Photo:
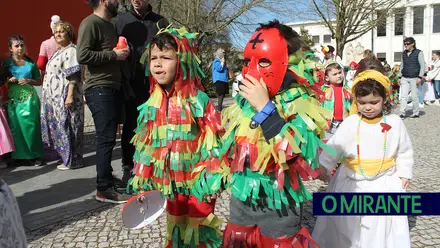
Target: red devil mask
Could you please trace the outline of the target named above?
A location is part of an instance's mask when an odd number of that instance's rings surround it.
[[[259,80],[262,78],[267,86],[268,88],[270,98],[271,97],[275,96],[281,87],[288,65],[288,55],[287,42],[276,28],[271,28],[267,29],[263,29],[253,34],[253,35],[245,47],[244,56],[245,65],[242,70],[243,78],[247,74]]]

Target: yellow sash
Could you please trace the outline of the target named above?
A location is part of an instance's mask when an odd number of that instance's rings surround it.
[[[395,161],[394,158],[385,158],[383,164],[382,168],[380,168],[381,162],[382,164],[382,159],[362,159],[361,162],[361,166],[365,176],[374,176],[389,169],[395,165]],[[353,158],[347,158],[343,161],[345,161],[346,166],[354,171],[359,174],[362,175],[359,168],[358,164],[358,160]]]

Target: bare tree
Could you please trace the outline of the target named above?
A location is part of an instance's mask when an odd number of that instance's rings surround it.
[[[198,40],[199,45],[203,44],[203,40],[209,36],[215,36],[225,29],[229,29],[233,35],[237,33],[243,33],[242,31],[257,23],[262,13],[272,12],[278,15],[284,14],[287,15],[286,6],[289,1],[285,0],[278,1],[262,0],[163,0],[159,2],[161,6],[161,14],[168,18],[169,22],[177,26],[185,26],[189,31],[199,33]]]
[[[202,69],[208,77],[204,82],[205,87],[209,90],[209,77],[211,74],[210,62],[212,62],[214,51],[221,46],[225,50],[229,65],[232,71],[237,71],[242,65],[237,54],[237,50],[232,48],[232,39],[237,39],[246,40],[250,37],[244,37],[242,33],[250,33],[261,20],[261,16],[270,13],[275,13],[275,16],[286,16],[291,13],[288,9],[289,0],[280,0],[276,1],[270,0],[160,0],[156,1],[152,1],[153,9],[156,13],[160,12],[174,27],[186,27],[188,31],[198,33],[197,40],[198,50],[198,54],[202,61]],[[131,7],[130,0],[120,0],[120,12],[128,11]]]
[[[302,2],[302,4],[297,6],[296,12],[302,9],[302,11],[308,13],[308,19],[321,20],[324,24],[331,31],[332,38],[336,40],[336,52],[341,58],[346,44],[357,39],[379,25],[386,23],[386,18],[392,14],[395,6],[403,1],[401,0],[307,0]]]

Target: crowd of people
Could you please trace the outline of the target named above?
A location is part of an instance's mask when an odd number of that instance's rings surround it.
[[[384,65],[367,49],[361,62],[351,62],[349,68],[344,67],[332,46],[323,47],[324,59],[320,65],[309,63],[313,56],[303,50],[301,39],[297,32],[275,20],[259,26],[246,44],[241,81],[232,105],[223,110],[223,99],[228,90],[228,73],[223,50],[218,49],[212,68],[219,100],[217,109],[203,90],[203,75],[196,52],[195,34],[181,28],[171,28],[163,17],[154,13],[145,0],[131,0],[134,10],[117,16],[118,1],[89,0],[93,13],[84,19],[79,27],[77,47],[72,26],[57,16],[50,19],[54,37],[43,42],[37,63],[28,57],[23,37],[13,35],[9,40],[10,58],[2,63],[1,130],[0,156],[10,153],[10,159],[17,165],[42,164],[49,159],[60,159],[59,170],[81,168],[84,119],[84,99],[92,114],[97,135],[96,160],[97,182],[96,201],[125,204],[133,195],[150,190],[159,190],[167,200],[166,247],[295,247],[293,244],[310,242],[323,247],[411,247],[407,216],[344,216],[337,218],[319,217],[312,234],[301,225],[304,203],[312,197],[303,182],[314,178],[329,182],[327,192],[405,192],[412,177],[413,149],[404,122],[409,91],[412,99],[413,111],[412,118],[419,117],[419,92],[422,82],[434,82],[435,104],[439,106],[439,53],[434,52],[432,69],[425,73],[423,53],[415,47],[415,39],[405,38],[406,49],[400,67]],[[122,123],[123,179],[114,178],[111,159],[116,140],[117,126]],[[214,213],[216,199],[224,189],[231,192],[229,221],[222,234],[221,221]],[[41,104],[34,87],[42,84]],[[392,114],[392,108],[400,102],[400,115]],[[17,215],[11,214],[13,221],[17,222]],[[0,179],[0,187],[7,187]],[[42,78],[39,68],[45,73]],[[143,25],[129,25],[135,22]]]

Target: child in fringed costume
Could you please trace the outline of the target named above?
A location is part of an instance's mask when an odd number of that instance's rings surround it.
[[[197,165],[216,168],[219,164],[219,134],[225,130],[221,127],[220,116],[215,109],[208,96],[204,93],[200,78],[204,76],[199,65],[200,61],[196,55],[196,48],[192,40],[196,36],[183,29],[173,29],[169,28],[161,31],[153,38],[141,60],[146,64],[146,74],[150,77],[151,87],[151,95],[148,101],[139,107],[138,126],[132,141],[136,148],[134,159],[135,166],[134,171],[135,175],[129,183],[135,191],[160,190],[167,200],[167,220],[166,247],[219,247],[221,243],[220,221],[214,214],[215,200],[209,202],[201,201],[190,195],[191,191],[189,183],[192,179],[192,172]]]
[[[391,103],[396,104],[400,103],[399,102],[399,93],[400,87],[399,83],[400,71],[400,65],[396,64],[388,74],[391,84],[391,88],[390,97]]]
[[[412,177],[413,159],[413,151],[410,139],[403,121],[396,115],[391,113],[392,106],[389,99],[390,89],[390,80],[379,71],[365,67],[359,70],[353,85],[354,103],[351,111],[352,115],[345,119],[335,134],[330,139],[327,144],[336,150],[337,156],[332,155],[325,151],[319,157],[321,176],[324,180],[343,155],[344,161],[330,182],[327,192],[405,192]],[[353,248],[407,248],[411,246],[407,216],[318,216],[313,233],[313,237],[322,248],[332,248],[336,247]]]
[[[198,175],[190,191],[200,199],[216,193],[224,187],[231,190],[230,211],[230,220],[223,235],[223,247],[292,247],[299,235],[311,238],[306,228],[301,228],[301,203],[312,198],[302,182],[318,175],[314,169],[319,166],[317,155],[320,148],[328,149],[320,139],[327,128],[327,120],[330,116],[330,112],[320,107],[319,102],[314,96],[314,90],[320,91],[311,75],[305,72],[306,66],[299,58],[300,37],[294,30],[276,21],[260,26],[247,43],[244,54],[243,80],[234,104],[222,112],[222,121],[227,130],[222,139],[222,163],[220,168],[200,167],[196,169]]]
[[[335,133],[339,126],[342,122],[348,116],[351,105],[352,99],[351,90],[348,86],[344,84],[345,79],[344,76],[343,69],[336,61],[331,61],[324,66],[326,84],[323,85],[321,89],[325,94],[324,99],[321,106],[331,111],[333,115],[329,123],[329,128],[326,133],[326,139],[328,139]]]

